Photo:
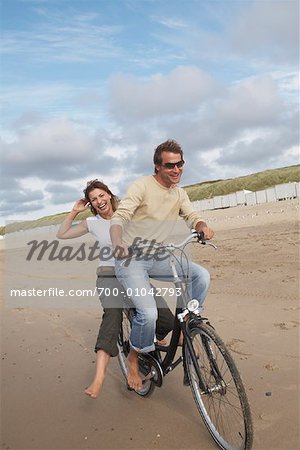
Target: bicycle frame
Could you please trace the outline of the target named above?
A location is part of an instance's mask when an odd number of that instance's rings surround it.
[[[183,333],[184,340],[182,348],[184,348],[184,342],[186,344],[195,367],[197,376],[199,381],[199,385],[202,391],[206,391],[206,386],[201,373],[198,368],[197,359],[190,338],[188,327],[189,320],[184,320],[185,318],[189,319],[190,314],[186,308],[183,312],[182,304],[187,304],[187,298],[181,295],[177,297],[177,301],[175,314],[174,325],[169,346],[167,347],[159,346],[156,350],[151,353],[160,366],[164,377],[183,361],[183,355],[182,355],[174,361],[175,356],[177,351],[181,332]],[[180,289],[180,292],[184,293],[186,292],[182,289],[184,282],[178,276],[175,265],[173,265],[172,270],[173,270],[174,280],[173,280],[175,287]],[[197,321],[201,320],[201,316],[194,316]],[[165,358],[161,358],[161,352],[166,353]],[[171,266],[172,264],[172,258],[171,260]]]
[[[185,281],[180,278],[177,271],[175,263],[174,251],[178,249],[182,250],[186,244],[196,237],[203,244],[207,244],[216,248],[215,245],[207,242],[195,231],[179,245],[170,244],[164,247],[170,254],[170,261],[173,277],[172,281],[181,294],[177,299],[174,326],[171,337],[169,347],[159,346],[153,351],[149,353],[150,357],[154,359],[159,365],[160,370],[163,376],[165,376],[183,361],[183,355],[174,360],[178,346],[181,332],[183,333],[184,341],[186,344],[190,355],[194,364],[200,387],[204,393],[207,389],[205,383],[198,366],[196,356],[190,338],[188,324],[190,318],[197,321],[202,320],[200,315],[196,315],[190,312],[187,308],[188,300],[185,289],[186,285]],[[161,249],[163,246],[157,245],[151,243],[152,247]],[[147,244],[136,247],[139,249],[147,248]],[[165,357],[161,358],[161,352],[165,353]]]
[[[183,342],[187,345],[189,352],[194,364],[199,381],[199,385],[202,391],[206,391],[206,386],[201,373],[198,368],[197,359],[190,338],[186,321],[179,321],[178,316],[181,316],[182,312],[182,307],[176,307],[176,313],[174,321],[174,326],[171,337],[170,343],[168,347],[158,346],[154,351],[149,354],[153,356],[160,366],[164,377],[170,372],[182,362],[183,362],[183,354],[174,360],[178,347],[181,331],[183,334],[184,339]],[[166,353],[164,358],[161,357],[161,353]],[[202,320],[199,316],[196,320]]]

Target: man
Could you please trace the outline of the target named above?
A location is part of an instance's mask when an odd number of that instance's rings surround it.
[[[171,234],[178,217],[182,217],[189,226],[204,234],[204,238],[208,240],[214,236],[213,232],[193,209],[190,201],[185,191],[177,186],[181,178],[184,163],[182,150],[179,144],[173,140],[169,140],[157,146],[154,155],[155,174],[138,179],[130,186],[124,199],[120,202],[119,207],[112,217],[110,229],[112,244],[116,257],[116,274],[118,279],[128,291],[132,292],[132,299],[137,311],[133,320],[130,340],[131,348],[128,358],[128,384],[132,389],[139,390],[143,384],[138,369],[138,352],[148,352],[154,350],[155,323],[157,318],[157,311],[148,277],[167,281],[172,278],[169,262],[166,258],[149,257],[132,259],[126,265],[123,258],[129,255],[128,247],[139,239],[150,241],[163,242]],[[208,290],[210,279],[208,271],[200,266],[188,261],[187,266],[191,282],[189,292],[202,306]]]

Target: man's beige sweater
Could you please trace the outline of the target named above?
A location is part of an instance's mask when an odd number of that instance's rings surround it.
[[[135,238],[150,240],[154,239],[158,242],[163,242],[172,232],[177,220],[181,217],[185,220],[190,228],[195,227],[196,223],[202,220],[198,212],[194,211],[187,194],[182,188],[178,187],[167,188],[158,183],[154,176],[145,176],[136,180],[129,188],[124,198],[120,203],[117,210],[114,214],[111,221],[111,225],[116,224],[121,225],[123,229],[123,240],[127,245],[131,245]]]

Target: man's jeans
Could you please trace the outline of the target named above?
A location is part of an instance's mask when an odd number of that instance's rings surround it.
[[[157,310],[155,301],[152,294],[153,290],[149,281],[149,277],[162,281],[173,281],[173,277],[169,259],[159,260],[147,257],[147,259],[139,260],[132,258],[129,264],[125,265],[125,260],[115,260],[115,272],[118,279],[123,286],[135,305],[136,313],[133,319],[130,343],[133,348],[138,351],[144,353],[154,350],[155,326],[157,318]],[[188,278],[188,290],[190,298],[197,299],[202,306],[206,296],[210,282],[210,276],[208,271],[204,268],[190,261],[182,262],[184,269],[185,279]],[[181,266],[176,263],[176,267],[180,278],[183,275]]]

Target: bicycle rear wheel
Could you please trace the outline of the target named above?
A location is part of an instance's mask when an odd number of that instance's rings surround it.
[[[237,368],[223,341],[209,325],[202,322],[190,330],[192,344],[200,372],[206,388],[201,390],[197,373],[186,343],[184,347],[184,361],[188,375],[193,397],[204,422],[210,434],[222,450],[251,450],[253,438],[253,429],[250,409],[245,390]]]
[[[122,372],[127,382],[127,375],[128,371],[127,362],[127,357],[129,353],[130,349],[129,337],[130,337],[132,319],[134,312],[132,309],[124,309],[122,316],[122,322],[117,344],[119,350],[118,357],[118,361]],[[148,361],[144,359],[141,354],[139,357],[139,364],[141,376],[142,376],[143,384],[141,389],[135,392],[139,395],[143,397],[147,397],[154,391],[155,385],[152,379],[151,372],[151,367]]]

